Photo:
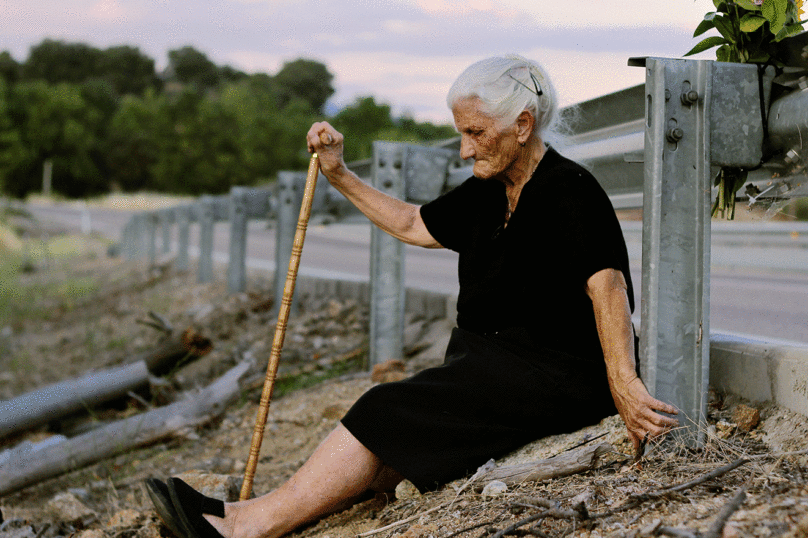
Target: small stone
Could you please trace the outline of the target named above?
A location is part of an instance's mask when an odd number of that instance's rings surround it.
[[[176,476],[184,481],[190,486],[204,495],[227,502],[234,502],[238,500],[243,478],[235,476],[207,473],[200,470],[191,470]]]
[[[400,380],[405,378],[407,374],[404,374],[405,366],[402,360],[393,359],[374,365],[371,376],[371,380],[376,383],[383,383]]]
[[[437,536],[438,532],[437,526],[433,524],[429,524],[425,525],[421,524],[415,524],[410,527],[404,533],[400,535],[403,538],[429,538]]]
[[[736,526],[730,523],[723,528],[722,534],[722,538],[740,538],[741,534]]]
[[[490,482],[483,488],[482,493],[482,497],[493,497],[500,496],[508,490],[508,486],[504,482],[495,480]]]
[[[84,530],[75,535],[75,538],[105,538],[106,536],[103,530],[97,529],[87,529],[89,530]]]
[[[92,518],[97,515],[94,511],[85,505],[73,494],[66,492],[57,495],[47,502],[46,509],[54,519],[70,523],[80,521],[86,518]]]
[[[404,480],[398,484],[395,489],[395,494],[396,498],[401,500],[410,499],[416,498],[421,496],[420,492],[409,480]]]
[[[133,509],[126,509],[116,513],[108,520],[107,525],[109,527],[135,527],[140,525],[143,517],[141,513]]]
[[[326,407],[322,412],[322,417],[329,420],[335,420],[339,419],[344,416],[347,410],[343,405],[338,404],[334,404]]]
[[[758,426],[760,422],[760,413],[758,409],[743,404],[739,404],[735,409],[732,416],[733,422],[735,422],[740,430],[745,432],[749,432]]]

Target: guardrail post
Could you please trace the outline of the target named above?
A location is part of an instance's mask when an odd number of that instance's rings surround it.
[[[371,231],[370,270],[371,305],[370,312],[370,366],[392,359],[401,359],[403,350],[404,308],[405,304],[404,271],[404,252],[403,243],[374,226]],[[407,148],[404,143],[374,142],[373,149],[372,185],[382,192],[399,199],[405,199],[405,181],[404,164]]]
[[[710,173],[709,148],[709,111],[712,81],[710,63],[705,61],[648,59],[646,64],[645,182],[643,216],[642,319],[640,351],[643,378],[652,395],[677,407],[682,428],[677,434],[690,443],[703,442],[709,369]],[[684,92],[696,92],[688,105],[680,97]]]
[[[161,226],[162,236],[162,254],[167,254],[171,252],[171,228],[173,221],[173,217],[171,210],[163,209],[157,212],[158,220]]]
[[[186,272],[189,268],[189,233],[192,207],[188,206],[179,206],[174,209],[175,219],[178,226],[178,252],[176,264],[177,270]]]
[[[157,255],[156,237],[157,219],[157,214],[153,212],[146,213],[147,246],[148,260],[151,267],[155,264]]]
[[[232,293],[243,292],[246,288],[246,254],[247,232],[247,198],[249,189],[244,187],[231,187],[229,205],[230,237],[228,271],[228,291]]]
[[[277,217],[274,282],[275,312],[279,310],[287,275],[286,271],[289,266],[294,239],[305,187],[306,173],[282,171],[278,173],[277,188]],[[298,307],[298,300],[294,295],[291,307],[291,315],[296,315]]]
[[[678,407],[681,429],[675,434],[691,444],[702,445],[705,433],[707,396],[709,377],[709,299],[711,236],[711,165],[750,168],[761,162],[764,135],[760,109],[768,99],[772,76],[766,73],[760,80],[756,66],[707,61],[648,58],[643,61],[646,71],[646,117],[645,122],[642,290],[641,367],[644,380],[651,394]]]
[[[214,211],[214,201],[212,197],[208,196],[202,196],[196,206],[200,228],[200,252],[198,266],[198,283],[206,283],[211,281],[213,277],[213,238],[215,218]]]

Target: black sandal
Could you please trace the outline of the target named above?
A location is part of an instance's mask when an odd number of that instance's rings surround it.
[[[182,524],[171,500],[170,493],[166,484],[158,479],[152,478],[145,479],[146,490],[160,519],[169,530],[179,538],[187,538],[186,534],[182,530]]]
[[[173,504],[186,535],[189,538],[223,538],[221,534],[204,518],[202,514],[208,514],[221,518],[225,518],[224,502],[204,495],[198,492],[179,478],[173,477],[168,480],[167,486]]]

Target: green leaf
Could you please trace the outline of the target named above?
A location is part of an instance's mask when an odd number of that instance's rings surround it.
[[[753,0],[736,0],[736,4],[745,9],[751,11],[760,11],[762,6],[755,4]]]
[[[730,45],[724,44],[717,49],[716,54],[717,61],[722,62],[731,62],[732,60],[731,56],[732,50]]]
[[[726,13],[728,9],[727,3],[726,0],[713,0],[713,4],[715,5],[715,9],[716,11],[720,11],[722,13]]]
[[[736,43],[737,39],[734,28],[732,23],[728,17],[716,17],[714,21],[716,28],[723,37],[728,41],[732,43]]]
[[[795,24],[784,26],[779,33],[775,36],[775,41],[778,42],[782,40],[799,34],[803,32],[804,30],[801,24],[797,23],[799,24]]]
[[[727,40],[722,37],[717,36],[713,36],[707,38],[700,42],[683,56],[688,56],[696,54],[717,46],[726,44]]]
[[[767,21],[764,17],[754,14],[748,13],[741,18],[739,25],[741,31],[748,33],[753,32],[760,28]]]
[[[697,37],[702,34],[711,29],[715,28],[714,21],[705,19],[699,24],[694,32],[693,37]]]

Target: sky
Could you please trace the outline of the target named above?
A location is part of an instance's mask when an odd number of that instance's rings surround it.
[[[132,44],[156,61],[159,70],[165,67],[168,51],[189,45],[203,52],[218,65],[230,65],[242,71],[276,73],[285,62],[303,57],[323,62],[335,76],[331,110],[352,103],[357,97],[372,95],[378,101],[392,105],[394,115],[409,114],[422,121],[451,123],[451,115],[445,104],[445,95],[453,81],[466,66],[485,57],[515,52],[539,62],[549,74],[564,107],[644,82],[644,70],[626,65],[632,56],[680,57],[698,41],[691,34],[706,13],[713,10],[712,0],[379,0],[18,0],[0,0],[0,50],[7,50],[20,63],[27,58],[30,48],[46,38],[85,43],[101,48]]]

